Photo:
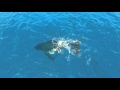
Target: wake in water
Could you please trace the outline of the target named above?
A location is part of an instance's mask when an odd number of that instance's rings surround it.
[[[46,42],[41,43],[36,46],[35,47],[36,50],[40,50],[44,51],[46,55],[47,55],[49,59],[54,60],[54,59],[51,55],[51,54],[55,54],[57,52],[58,53],[62,53],[63,49],[66,49],[69,53],[70,54],[74,55],[75,54],[78,56],[80,56],[80,49],[79,51],[78,47],[81,43],[80,40],[76,40],[61,38],[53,38],[53,39]]]

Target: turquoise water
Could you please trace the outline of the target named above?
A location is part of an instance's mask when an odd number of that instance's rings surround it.
[[[0,12],[0,68],[0,77],[3,78],[107,78],[111,77],[112,78],[120,77],[120,13],[118,12]],[[55,61],[51,61],[44,53],[43,51],[37,51],[34,47],[38,44],[47,41],[51,40],[53,38],[60,38],[58,37],[73,39],[77,39],[81,40],[81,44],[79,47],[81,55],[82,56],[78,57],[75,55],[71,55],[66,51],[63,52],[65,53],[57,53],[53,56],[55,57]]]

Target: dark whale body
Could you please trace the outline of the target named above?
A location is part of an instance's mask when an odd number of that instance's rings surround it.
[[[44,42],[37,45],[35,47],[36,50],[40,50],[44,51],[46,56],[51,60],[54,60],[55,58],[51,56],[52,55],[48,52],[52,50],[53,50],[53,49],[58,47],[59,46],[55,43],[57,43],[57,41],[52,42],[52,40],[51,40]],[[70,43],[71,49],[73,49],[75,51],[76,55],[80,56],[80,51],[78,49],[79,43],[80,45],[80,40],[77,40],[77,41],[71,44]],[[60,48],[60,49],[61,49],[62,48]],[[59,48],[58,48],[58,49],[59,49]]]
[[[41,43],[35,46],[36,51],[37,50],[41,50],[45,52],[45,54],[49,59],[54,60],[54,57],[51,56],[51,54],[47,53],[52,50],[55,46],[52,42],[52,40],[49,40],[49,41]]]

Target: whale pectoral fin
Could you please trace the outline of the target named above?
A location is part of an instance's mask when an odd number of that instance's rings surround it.
[[[76,55],[80,56],[80,52],[78,48],[80,42],[77,42],[71,45],[71,46],[73,50],[75,50]]]
[[[80,52],[77,47],[76,49],[75,47],[75,51],[78,56],[80,56]]]
[[[45,52],[45,54],[50,60],[54,61],[56,59],[49,54],[50,53]]]

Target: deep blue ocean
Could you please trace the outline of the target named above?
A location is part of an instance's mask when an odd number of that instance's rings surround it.
[[[0,78],[120,78],[120,13],[118,12],[0,12]],[[37,51],[34,47],[38,44],[52,39],[53,38],[60,38],[58,37],[73,39],[77,39],[81,40],[81,44],[79,46],[80,51],[81,55],[82,56],[78,57],[74,55],[69,55],[67,51],[64,51],[64,53],[58,53],[54,54],[55,59],[56,60],[52,61],[47,57],[43,51]]]

